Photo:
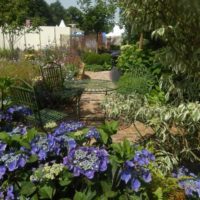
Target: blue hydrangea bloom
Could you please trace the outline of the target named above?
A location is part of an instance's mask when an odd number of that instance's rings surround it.
[[[84,175],[85,176],[89,179],[92,179],[94,176],[96,171],[97,172],[103,172],[107,170],[108,160],[108,154],[106,150],[105,149],[101,149],[94,147],[78,147],[70,150],[67,157],[64,157],[63,162],[69,169],[69,170],[73,171],[73,175],[76,176]]]
[[[0,166],[0,180],[1,180],[6,172],[6,167],[4,166]]]
[[[187,179],[189,180],[184,180],[179,182],[179,186],[185,190],[185,194],[189,197],[193,197],[200,198],[200,179],[193,180],[191,179]]]
[[[123,169],[121,172],[121,180],[125,182],[127,185],[129,182],[133,191],[138,192],[140,187],[141,187],[141,181],[143,181],[146,183],[152,182],[151,181],[152,179],[151,174],[148,168],[149,163],[155,160],[155,158],[153,154],[145,149],[144,150],[136,152],[134,157],[130,160],[127,160],[124,164]]]
[[[56,128],[53,134],[55,136],[57,136],[65,134],[70,132],[77,131],[79,129],[84,127],[85,126],[83,122],[76,122],[71,121],[67,122],[63,122],[58,126],[60,127]]]
[[[141,185],[141,183],[138,179],[134,178],[133,180],[132,178],[131,185],[131,189],[135,191],[136,192],[138,192]]]
[[[8,153],[3,154],[0,159],[0,163],[2,163],[0,168],[1,172],[0,173],[2,177],[5,172],[5,168],[3,167],[6,167],[10,172],[14,171],[19,168],[23,168],[25,165],[27,161],[27,156],[26,156],[22,154]]]
[[[5,198],[5,200],[14,200],[15,199],[14,194],[14,189],[12,185],[10,185],[7,189],[7,194]]]
[[[13,106],[7,109],[7,113],[11,114],[15,114],[13,113],[18,112],[24,115],[25,116],[31,115],[32,113],[31,109],[27,108],[29,107],[19,106],[15,106],[17,105]]]
[[[93,139],[93,138],[97,140],[100,138],[100,134],[99,133],[95,127],[91,127],[93,128],[90,128],[88,132],[85,136],[85,137],[89,139]]]
[[[8,200],[12,200],[17,199],[14,195],[14,189],[13,185],[9,185],[8,187],[3,190],[0,186],[0,199]]]
[[[2,152],[3,153],[5,150],[7,146],[8,145],[2,142],[0,142],[0,156]]]
[[[179,168],[174,172],[172,173],[173,177],[180,179],[184,179],[186,180],[181,180],[179,181],[179,185],[183,190],[184,188],[185,193],[189,198],[192,197],[196,198],[200,198],[200,180],[195,174],[190,172],[188,169],[183,166]]]

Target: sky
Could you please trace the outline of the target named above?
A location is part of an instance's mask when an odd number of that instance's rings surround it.
[[[59,0],[60,2],[63,6],[63,7],[67,8],[71,6],[77,6],[78,8],[77,1],[78,0]],[[56,2],[56,0],[47,0],[45,1],[49,4]]]

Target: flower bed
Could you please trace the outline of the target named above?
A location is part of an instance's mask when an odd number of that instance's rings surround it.
[[[141,146],[133,144],[126,140],[118,144],[112,143],[111,136],[117,132],[117,122],[106,123],[96,129],[95,127],[89,128],[85,127],[84,123],[71,121],[69,122],[63,122],[57,127],[47,134],[39,132],[35,129],[30,129],[22,125],[18,126],[14,122],[12,129],[6,130],[0,134],[0,199],[87,199],[91,200],[106,199],[115,199],[119,200],[128,199],[185,199],[184,190],[189,199],[199,199],[200,193],[199,180],[197,176],[186,171],[179,171],[171,176],[165,176],[161,173],[152,149],[147,149]],[[27,114],[26,110],[15,107],[8,109],[11,115],[8,123],[12,123],[12,115],[17,111],[22,111]],[[0,118],[5,122],[6,118]]]

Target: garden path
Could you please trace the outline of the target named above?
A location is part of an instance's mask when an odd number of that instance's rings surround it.
[[[103,116],[102,110],[100,106],[100,102],[102,101],[105,96],[105,94],[83,94],[81,98],[81,116],[88,124],[92,125],[92,123],[96,123],[94,125],[102,122],[103,120],[104,114]],[[142,132],[142,136],[146,136],[148,134],[152,134],[152,130],[151,129],[144,126],[145,125],[139,122],[135,122],[136,127],[133,125],[130,126],[120,125],[119,130],[117,134],[112,137],[115,142],[119,142],[126,138],[131,141],[135,141],[139,138],[138,129],[141,134]],[[111,72],[109,71],[94,72],[86,71],[85,74],[85,78],[111,80]],[[93,101],[91,100],[99,100],[97,101]]]

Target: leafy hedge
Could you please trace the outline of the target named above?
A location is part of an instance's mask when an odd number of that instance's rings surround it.
[[[99,54],[92,52],[87,52],[83,54],[82,57],[83,61],[87,64],[90,65],[94,64],[98,65],[102,65],[106,64],[111,65],[112,63],[112,59],[111,55],[107,53]]]
[[[121,53],[118,59],[117,67],[123,72],[130,72],[138,68],[144,68],[144,67],[148,68],[152,66],[153,64],[153,57],[152,52],[139,49],[138,48],[136,45],[125,45],[121,47]]]

